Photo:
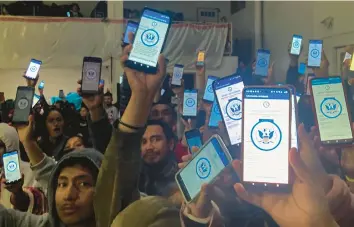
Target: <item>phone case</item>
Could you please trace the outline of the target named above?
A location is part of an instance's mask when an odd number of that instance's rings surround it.
[[[32,87],[23,86],[19,86],[17,89],[16,97],[15,102],[15,109],[13,117],[13,123],[16,124],[27,124],[28,122],[28,117],[30,113],[32,106],[33,99],[34,95],[34,88]],[[26,92],[27,92],[31,93],[28,95],[29,99],[27,97],[19,97],[19,90],[22,90]],[[25,111],[26,109],[25,115],[27,116],[19,116],[23,114],[22,112]]]

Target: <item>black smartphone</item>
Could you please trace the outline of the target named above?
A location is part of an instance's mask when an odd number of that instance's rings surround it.
[[[203,144],[202,141],[202,137],[200,131],[198,129],[195,129],[185,132],[185,135],[186,139],[189,149],[190,152],[192,152],[192,147],[196,147],[201,148]]]
[[[156,73],[158,66],[158,58],[164,47],[166,39],[167,38],[171,23],[171,19],[169,15],[150,8],[145,8],[143,11],[142,16],[140,20],[139,26],[134,37],[133,47],[128,59],[125,63],[127,67],[140,71],[148,73]]]
[[[5,152],[2,157],[3,161],[4,171],[5,175],[6,183],[7,184],[15,183],[21,180],[22,176],[20,169],[20,161],[18,151],[11,151],[9,152]]]
[[[82,94],[87,95],[94,94],[98,93],[99,84],[101,77],[102,59],[97,57],[85,57],[83,58],[82,77],[82,81],[81,90]]]
[[[14,112],[12,122],[15,124],[27,124],[28,122],[28,118],[31,111],[34,94],[34,87],[20,86],[17,89],[15,104]]]
[[[129,33],[133,33],[134,36],[139,25],[140,24],[134,21],[129,20],[127,23],[126,29],[124,34],[123,43],[125,45],[126,45],[130,44],[129,37]]]

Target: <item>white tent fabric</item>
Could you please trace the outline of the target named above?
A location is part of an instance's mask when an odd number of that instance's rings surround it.
[[[100,19],[82,18],[54,18],[22,17],[0,16],[0,82],[0,91],[4,91],[8,98],[14,98],[16,87],[22,83],[19,78],[27,67],[31,58],[40,59],[43,63],[40,73],[42,78],[44,78],[51,89],[46,90],[46,96],[56,96],[60,88],[68,92],[72,91],[72,86],[76,87],[76,81],[81,75],[82,60],[84,56],[97,56],[103,58],[106,67],[103,71],[107,87],[111,89],[111,79],[121,75],[110,75],[110,58],[118,59],[121,52],[120,46],[125,20],[110,20],[104,23]],[[166,44],[164,54],[170,61],[169,67],[173,67],[174,63],[184,64],[186,68],[193,68],[198,50],[207,50],[206,64],[208,69],[217,69],[221,64],[227,36],[228,24],[211,24],[205,25],[185,23],[172,25]]]

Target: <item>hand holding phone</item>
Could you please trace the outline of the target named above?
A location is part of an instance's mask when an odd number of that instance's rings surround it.
[[[185,132],[186,141],[188,145],[189,151],[192,152],[192,148],[195,147],[201,148],[202,146],[202,137],[200,131],[198,129],[195,129]]]
[[[86,95],[90,95],[98,93],[99,85],[99,84],[101,77],[102,60],[101,58],[93,57],[84,57],[83,60],[82,74],[81,89],[82,94]]]
[[[33,87],[19,86],[17,89],[14,111],[13,118],[12,120],[14,124],[27,124],[28,122],[28,118],[31,111],[33,101],[34,93],[34,89]]]
[[[9,152],[5,152],[2,157],[3,161],[4,170],[5,174],[6,182],[8,184],[14,183],[19,181],[22,179],[22,175],[20,169],[20,165],[18,151],[11,151]]]
[[[227,166],[231,163],[232,159],[230,154],[228,150],[222,140],[218,135],[214,135],[214,136],[210,138],[188,164],[176,174],[175,178],[178,185],[184,198],[187,203],[191,202],[197,198],[200,191],[202,185],[206,183],[212,183],[215,179],[224,169]]]
[[[256,66],[255,71],[255,75],[261,76],[265,77],[268,76],[268,72],[270,57],[270,51],[268,50],[263,49],[259,49],[257,52]]]
[[[34,80],[37,78],[39,70],[41,66],[42,62],[38,60],[34,59],[31,59],[31,61],[25,74],[25,77],[29,79]]]
[[[242,124],[243,128],[242,133],[242,161],[243,165],[242,178],[244,186],[251,189],[264,190],[286,190],[290,189],[290,173],[289,158],[288,154],[290,149],[291,139],[290,133],[291,125],[291,91],[286,87],[263,87],[246,87],[243,91],[243,115]]]

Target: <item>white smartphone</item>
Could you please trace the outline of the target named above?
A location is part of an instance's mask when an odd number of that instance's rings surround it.
[[[236,75],[232,75],[230,76],[221,78],[213,83],[213,90],[215,91],[216,97],[220,111],[228,133],[231,145],[241,144],[242,116],[242,92],[244,85],[240,76]]]
[[[197,89],[194,89],[190,90],[185,90],[184,93],[183,112],[183,116],[190,117],[196,117],[197,115],[197,111],[198,103],[197,105],[198,100],[197,95],[198,95],[198,91]]]
[[[320,67],[321,63],[322,52],[323,44],[322,40],[310,40],[309,43],[308,61],[308,67]]]
[[[172,79],[171,83],[172,87],[177,87],[181,86],[182,82],[184,67],[184,66],[179,64],[175,64],[173,72]]]
[[[290,53],[290,54],[295,55],[300,55],[301,50],[302,40],[303,39],[302,36],[298,35],[293,35],[291,48]]]
[[[3,154],[2,159],[3,157],[3,163],[6,181],[6,183],[13,183],[17,181],[21,180],[22,176],[21,174],[19,160],[19,156],[18,151],[10,151],[12,152],[7,152]]]
[[[215,179],[223,170],[226,167],[231,163],[232,159],[230,154],[228,150],[219,135],[214,135],[201,147],[199,151],[188,164],[175,175],[175,178],[181,192],[186,202],[188,203],[196,199],[200,192],[201,186],[206,183],[212,183]]]
[[[246,87],[243,91],[244,95],[243,118],[243,145],[242,150],[243,172],[242,177],[245,187],[263,190],[274,189],[282,190],[289,189],[290,179],[289,153],[291,142],[291,91],[286,87],[263,87]]]
[[[215,97],[212,85],[214,81],[215,81],[219,78],[218,77],[212,76],[209,75],[207,81],[204,93],[203,100],[204,100],[208,102],[213,102],[215,98],[214,95]]]
[[[255,75],[256,75],[264,77],[268,76],[268,72],[270,57],[270,51],[268,50],[263,49],[259,49],[257,52],[256,66],[255,71]]]
[[[314,78],[310,81],[314,107],[321,140],[322,144],[327,145],[333,145],[337,146],[341,144],[351,144],[353,141],[353,134],[351,126],[350,114],[349,114],[344,90],[341,78],[338,76],[334,77],[320,78]]]
[[[26,72],[25,75],[26,78],[34,80],[36,79],[40,68],[42,63],[41,61],[35,59],[31,59],[30,63]]]

